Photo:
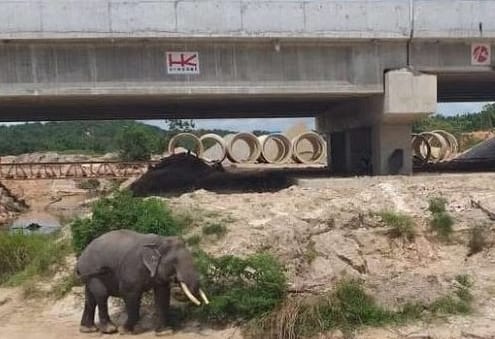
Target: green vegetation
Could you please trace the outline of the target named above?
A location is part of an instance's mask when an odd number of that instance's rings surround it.
[[[430,222],[431,227],[437,234],[440,238],[444,240],[448,240],[450,236],[453,232],[453,227],[454,221],[451,215],[446,212],[437,213],[433,214],[433,217]]]
[[[308,244],[304,253],[304,257],[307,263],[310,264],[317,258],[318,254],[318,253],[315,248],[315,243],[313,240],[309,240]]]
[[[193,235],[186,239],[185,240],[188,246],[195,247],[199,245],[201,241],[202,240],[200,235],[196,234],[197,235]]]
[[[367,294],[360,282],[353,280],[347,280],[339,283],[333,292],[322,297],[291,298],[249,330],[252,337],[275,338],[280,338],[280,333],[288,333],[293,338],[307,337],[337,329],[342,329],[346,334],[362,326],[382,326],[392,324],[400,324],[421,319],[427,317],[451,314],[465,314],[471,311],[472,296],[469,289],[472,285],[468,284],[463,285],[458,281],[459,285],[454,293],[439,298],[430,304],[414,303],[407,303],[395,310],[390,310],[376,303],[373,297]]]
[[[416,133],[441,129],[445,130],[459,137],[462,133],[483,130],[490,130],[494,128],[495,116],[495,104],[489,104],[484,106],[481,112],[477,113],[471,113],[454,116],[446,116],[436,115],[417,122],[413,126],[413,131]]]
[[[53,235],[28,234],[0,232],[0,283],[5,283],[13,286],[20,285],[32,278],[38,276],[44,276],[52,272],[55,267],[63,262],[64,258],[71,252],[69,241],[58,239]]]
[[[217,323],[225,323],[230,321],[247,320],[257,318],[271,311],[282,302],[286,294],[287,288],[286,280],[282,267],[275,258],[268,254],[260,253],[243,259],[233,256],[226,256],[214,258],[197,249],[194,253],[198,267],[203,277],[202,284],[210,297],[210,304],[204,307],[192,309],[194,316],[202,320]]]
[[[120,159],[126,161],[145,161],[150,159],[153,152],[156,151],[156,147],[159,143],[158,136],[150,133],[146,127],[137,125],[133,125],[126,128],[122,129],[117,137],[117,143],[119,150]]]
[[[441,213],[446,212],[446,209],[447,201],[445,198],[441,197],[434,197],[429,200],[429,205],[428,209],[431,213],[435,214],[436,213]]]
[[[218,223],[208,223],[202,227],[202,231],[204,235],[216,235],[217,238],[220,238],[224,236],[227,232],[227,228],[225,225]]]
[[[171,211],[164,202],[158,199],[146,199],[134,198],[131,193],[127,191],[116,192],[114,196],[109,198],[102,198],[95,203],[92,209],[92,218],[78,219],[71,224],[73,246],[77,253],[80,253],[92,240],[105,233],[113,230],[122,229],[128,229],[143,233],[153,233],[166,236],[176,235],[180,235],[184,226],[176,219],[172,215]]]
[[[401,213],[390,211],[383,211],[378,214],[382,219],[385,224],[391,228],[389,235],[394,238],[401,238],[405,239],[409,241],[413,241],[416,235],[416,226],[414,220],[409,216]]]

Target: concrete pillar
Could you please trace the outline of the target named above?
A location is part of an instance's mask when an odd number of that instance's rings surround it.
[[[408,175],[412,173],[411,129],[411,123],[394,124],[378,123],[372,129],[372,166],[374,175],[392,175],[399,174]]]

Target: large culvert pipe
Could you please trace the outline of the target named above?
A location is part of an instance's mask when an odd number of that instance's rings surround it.
[[[229,160],[235,163],[254,163],[260,157],[261,151],[261,146],[259,141],[257,137],[251,133],[242,132],[234,135],[228,135],[224,138],[226,142],[227,146],[227,156]]]
[[[294,160],[299,163],[308,164],[312,164],[321,162],[325,155],[326,149],[326,143],[324,139],[318,134],[314,132],[305,132],[295,137],[292,141],[292,156]]]
[[[436,133],[430,132],[423,132],[418,135],[425,137],[431,149],[431,155],[430,157],[433,162],[443,161],[450,152],[450,147],[446,139],[441,135]]]
[[[202,143],[198,137],[190,133],[179,133],[171,138],[168,145],[168,150],[169,154],[176,154],[176,148],[182,145],[182,147],[188,150],[193,151],[199,158],[203,154],[204,150]],[[194,144],[193,146],[187,145],[181,144],[185,142]]]
[[[210,161],[222,162],[226,158],[227,154],[227,146],[225,140],[217,134],[210,133],[204,135],[199,138],[204,149],[205,148],[205,144],[209,142],[213,142],[213,146],[212,146],[205,150],[203,154],[203,158]]]
[[[422,165],[426,164],[430,159],[431,155],[431,149],[430,144],[429,144],[427,139],[423,136],[415,134],[413,134],[412,137],[411,144],[413,152],[413,157]]]
[[[431,132],[434,133],[436,133],[442,135],[446,140],[450,148],[450,154],[454,154],[458,153],[459,147],[457,139],[454,135],[444,130],[435,130]]]
[[[261,152],[259,160],[266,163],[278,164],[285,163],[289,160],[292,154],[292,145],[290,140],[284,135],[279,133],[274,133],[276,134],[264,135],[257,137],[261,145]]]

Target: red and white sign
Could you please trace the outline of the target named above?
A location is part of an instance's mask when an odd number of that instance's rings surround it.
[[[482,43],[475,43],[471,45],[471,64],[474,65],[483,65],[481,66],[491,65],[491,48],[490,44]]]
[[[199,63],[199,56],[198,52],[166,52],[167,72],[169,74],[200,74]]]

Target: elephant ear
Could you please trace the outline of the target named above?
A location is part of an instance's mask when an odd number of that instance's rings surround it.
[[[155,276],[161,256],[159,252],[155,247],[151,246],[144,246],[142,253],[142,259],[144,264],[149,271],[152,278]]]

